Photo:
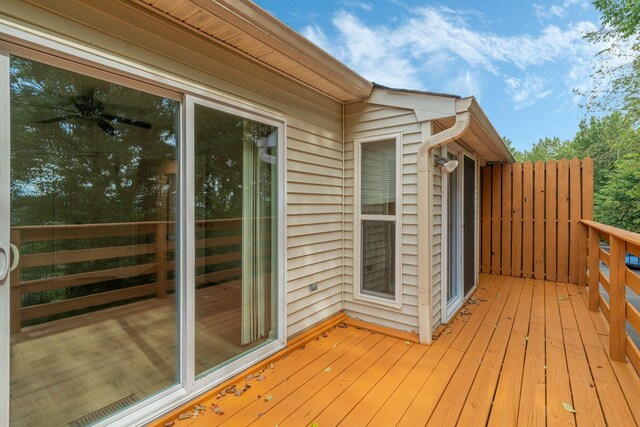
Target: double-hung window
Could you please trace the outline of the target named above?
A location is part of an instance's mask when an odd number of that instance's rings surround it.
[[[399,307],[401,303],[399,254],[401,230],[400,226],[401,204],[401,189],[399,180],[401,148],[401,134],[395,134],[371,138],[355,140],[356,170],[356,219],[355,228],[356,254],[355,258],[356,298]]]

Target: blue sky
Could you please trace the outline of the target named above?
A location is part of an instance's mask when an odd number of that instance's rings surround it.
[[[580,106],[582,99],[574,93],[574,89],[586,91],[590,88],[590,74],[598,48],[583,41],[582,35],[597,28],[599,15],[588,0],[505,0],[432,2],[423,0],[343,0],[299,1],[257,0],[258,4],[368,79],[387,86],[476,96],[499,133],[512,139],[519,150],[526,149],[543,137],[572,138],[586,112]]]

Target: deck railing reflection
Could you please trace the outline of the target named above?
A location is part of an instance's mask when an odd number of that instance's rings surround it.
[[[16,334],[26,326],[149,298],[164,298],[174,293],[176,264],[175,253],[175,222],[167,221],[140,222],[104,224],[21,226],[11,228],[11,240],[21,253],[19,265],[11,274],[11,331]],[[242,241],[242,218],[200,221],[196,222],[196,286],[228,282],[241,277]]]

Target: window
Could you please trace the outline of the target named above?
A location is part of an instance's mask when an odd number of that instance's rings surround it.
[[[400,306],[399,277],[400,273],[398,252],[400,232],[398,227],[400,216],[400,189],[398,177],[400,154],[400,135],[389,135],[365,140],[356,140],[356,192],[357,196],[356,211],[356,260],[359,260],[359,265],[356,269],[356,296],[386,304]]]

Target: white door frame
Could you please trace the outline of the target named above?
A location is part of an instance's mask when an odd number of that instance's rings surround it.
[[[10,198],[10,156],[5,154],[10,152],[9,102],[9,90],[2,90],[9,87],[9,56],[0,44],[0,244],[7,259],[4,267],[0,267],[6,272],[6,277],[0,280],[0,426],[8,426],[9,422],[10,382],[10,313],[10,275],[8,271],[10,260],[10,247],[9,243],[10,237],[10,207],[8,202]]]
[[[106,54],[102,55],[84,45],[61,41],[45,34],[0,22],[0,243],[8,251],[10,231],[10,166],[9,55],[13,54],[140,90],[180,101],[180,134],[178,158],[178,187],[182,193],[178,205],[177,248],[183,255],[177,258],[177,277],[182,281],[181,292],[176,293],[179,303],[179,356],[178,383],[96,424],[100,426],[116,423],[120,425],[143,425],[181,405],[286,346],[286,297],[285,290],[287,266],[286,253],[286,138],[287,120],[281,113],[196,83],[171,78],[167,73]],[[193,228],[194,212],[193,205],[194,183],[188,172],[193,170],[193,116],[188,116],[190,102],[195,99],[214,104],[216,109],[274,124],[278,127],[278,249],[278,266],[277,277],[278,303],[275,339],[240,358],[194,382],[194,363],[193,310],[188,309],[195,302],[194,271],[194,239]],[[9,424],[10,341],[9,316],[10,298],[10,284],[8,274],[6,280],[0,282],[0,427]]]
[[[466,301],[477,287],[478,277],[478,220],[479,212],[478,207],[479,193],[479,160],[477,155],[462,145],[456,143],[452,143],[442,148],[442,156],[446,157],[451,150],[458,158],[459,165],[453,173],[458,173],[458,191],[457,195],[458,209],[457,215],[458,219],[458,224],[462,225],[464,220],[464,160],[465,156],[475,160],[475,190],[474,194],[475,214],[474,255],[474,266],[475,284],[468,294],[464,296],[463,266],[461,262],[456,266],[459,280],[457,284],[459,295],[450,305],[448,301],[449,271],[450,258],[449,253],[449,217],[448,213],[449,203],[449,174],[443,171],[442,187],[442,254],[441,313],[442,323],[447,323]],[[460,226],[457,235],[458,259],[463,261],[464,253],[463,230]]]

